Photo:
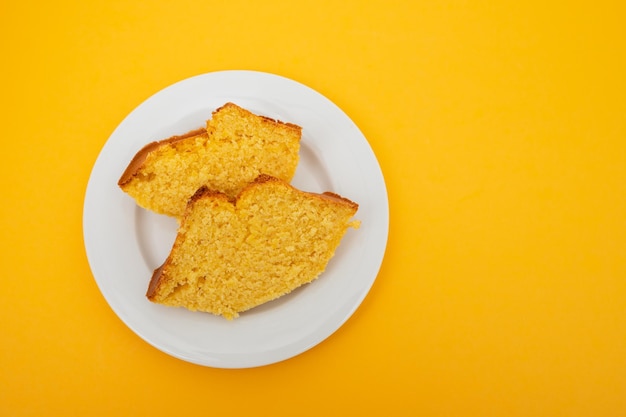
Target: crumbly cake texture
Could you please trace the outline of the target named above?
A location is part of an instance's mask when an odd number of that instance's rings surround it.
[[[260,175],[233,200],[225,194],[204,188],[199,189],[189,201],[170,254],[163,265],[154,271],[147,294],[148,299],[156,303],[212,313],[230,319],[235,318],[242,312],[286,294],[298,287],[315,280],[325,269],[349,227],[359,228],[360,222],[352,219],[358,209],[357,204],[334,193],[315,194],[302,191],[275,177]]]
[[[227,103],[214,112],[204,128],[148,144],[135,155],[118,182],[121,189],[134,198],[138,205],[155,212],[179,218],[183,215],[188,200],[202,185],[233,198],[248,184],[261,174],[267,174],[288,182],[293,178],[299,159],[300,138],[302,130],[300,126],[257,115],[232,103]]]

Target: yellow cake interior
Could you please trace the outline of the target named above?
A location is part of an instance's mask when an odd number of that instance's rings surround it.
[[[229,318],[237,317],[239,313],[288,293],[294,289],[317,278],[325,269],[349,227],[358,227],[358,222],[351,220],[358,207],[355,203],[337,196],[305,193],[275,178],[264,176],[245,189],[235,202],[226,195],[206,190],[199,192],[191,201],[183,219],[171,253],[162,268],[156,271],[148,292],[148,298],[162,304],[209,312]]]

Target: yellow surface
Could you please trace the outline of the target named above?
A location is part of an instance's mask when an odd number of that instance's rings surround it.
[[[337,416],[356,415],[475,416],[626,416],[626,24],[626,12],[620,2],[356,1],[152,1],[121,0],[60,2],[3,2],[0,7],[2,135],[2,268],[0,329],[0,416],[50,415],[285,415]],[[175,359],[147,345],[118,319],[100,294],[90,272],[82,242],[82,205],[88,176],[99,151],[118,123],[144,99],[174,82],[201,73],[226,69],[250,69],[272,72],[303,82],[329,97],[349,114],[367,136],[383,168],[389,192],[391,220],[388,250],[375,286],[353,317],[339,331],[314,349],[282,363],[249,370],[223,370],[200,367]]]

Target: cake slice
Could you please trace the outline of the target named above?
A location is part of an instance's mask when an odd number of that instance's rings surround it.
[[[231,319],[237,317],[239,313],[284,295],[298,287],[314,280],[323,272],[349,227],[358,228],[360,223],[351,219],[359,207],[356,203],[333,193],[316,194],[301,191],[275,177],[261,175],[241,192],[236,199],[229,199],[227,195],[203,187],[196,192],[189,202],[170,254],[163,265],[154,271],[147,293],[148,299],[156,303],[213,313]]]
[[[260,174],[267,174],[289,182],[295,173],[299,158],[301,127],[254,114],[232,103],[227,103],[214,112],[203,128],[146,145],[133,158],[118,182],[119,187],[133,198],[139,206],[158,213],[180,218],[184,212],[188,200],[202,185],[233,197]]]

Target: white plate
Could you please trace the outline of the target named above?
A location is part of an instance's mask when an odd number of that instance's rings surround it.
[[[89,179],[84,203],[83,224],[86,253],[96,282],[109,305],[125,324],[148,343],[173,356],[192,363],[221,368],[240,368],[266,365],[290,358],[311,348],[331,335],[351,316],[369,291],[378,273],[387,243],[389,214],[386,188],[380,167],[366,139],[348,116],[324,96],[297,82],[271,74],[248,71],[223,71],[196,76],[177,83],[155,94],[130,113],[114,131],[98,156]],[[195,312],[153,304],[144,297],[152,271],[166,259],[176,234],[176,222],[168,217],[157,215],[137,207],[132,199],[118,188],[117,181],[132,157],[146,143],[204,126],[212,111],[229,100],[256,113],[303,126],[300,159],[292,184],[298,188],[312,192],[333,191],[360,204],[356,218],[362,221],[361,229],[348,231],[324,273],[315,281],[277,300],[247,311],[232,321],[206,313]]]

